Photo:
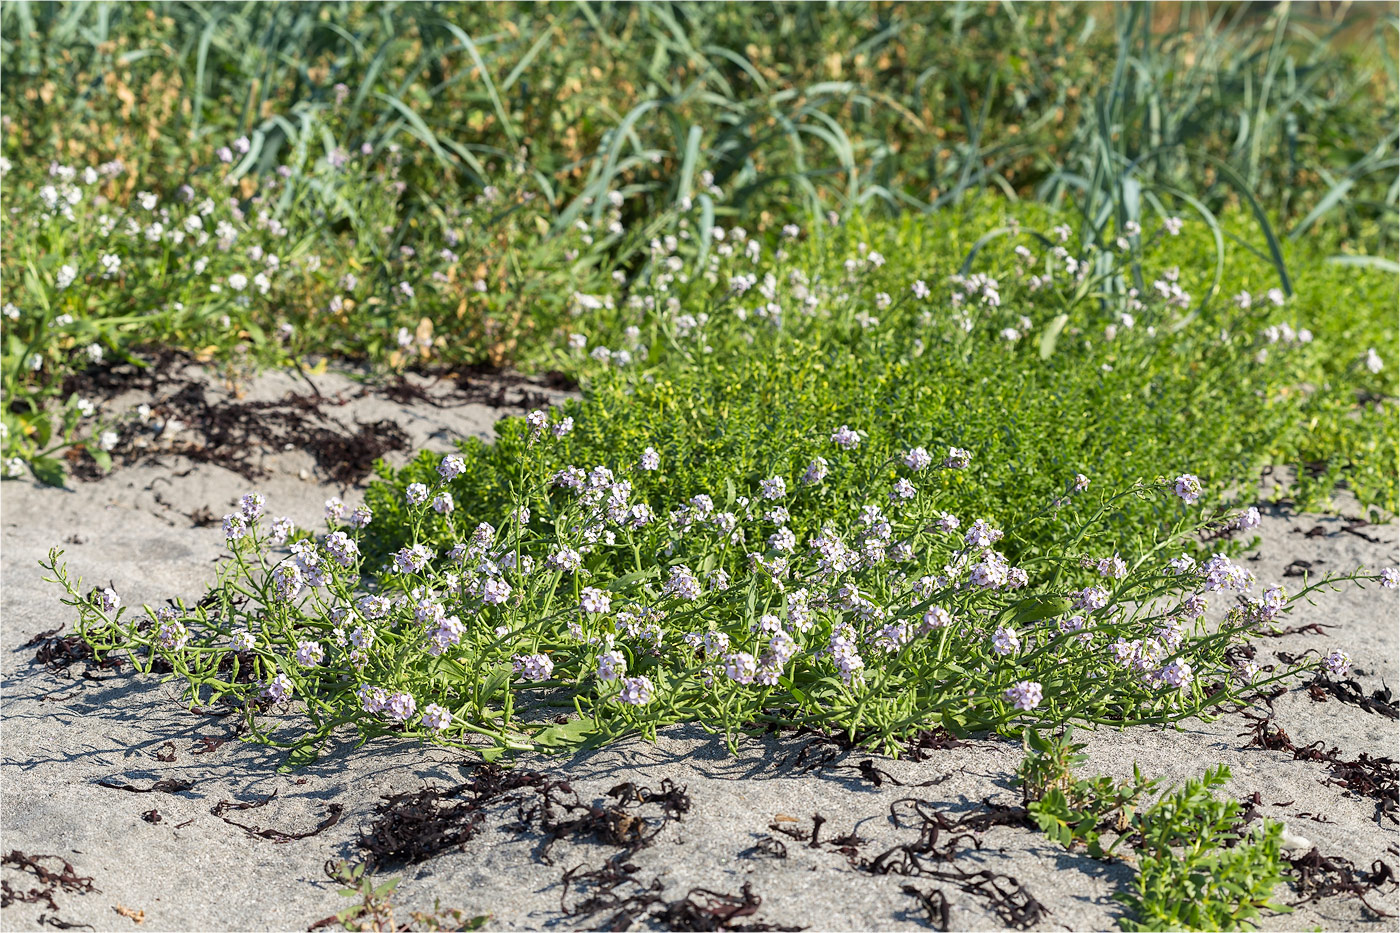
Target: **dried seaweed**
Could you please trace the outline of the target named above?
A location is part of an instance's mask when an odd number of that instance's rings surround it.
[[[320,823],[310,830],[299,832],[289,832],[273,828],[263,828],[256,825],[248,825],[229,818],[225,814],[230,811],[237,811],[261,808],[271,802],[278,795],[275,790],[271,794],[253,801],[235,803],[223,799],[211,809],[211,813],[228,824],[242,829],[251,836],[268,839],[280,844],[315,836],[337,824],[344,810],[343,804],[331,803],[327,805],[327,814]]]
[[[778,859],[785,859],[789,856],[786,845],[780,840],[768,835],[758,837],[754,845],[742,851],[739,857],[748,858],[756,858],[760,856]]]
[[[592,916],[607,912],[612,913],[599,930],[625,930],[644,917],[649,928],[682,931],[796,931],[804,928],[782,926],[759,920],[742,923],[735,922],[756,915],[762,901],[747,881],[737,895],[697,887],[690,889],[683,898],[668,902],[662,897],[663,884],[658,877],[645,884],[636,878],[637,865],[622,863],[620,856],[612,858],[601,868],[584,872],[581,865],[564,873],[560,910],[571,918]],[[571,905],[567,902],[570,889],[590,892]],[[625,886],[634,889],[626,894],[619,894],[618,889]]]
[[[1324,700],[1329,696],[1342,702],[1359,707],[1369,713],[1377,714],[1392,719],[1400,719],[1400,702],[1386,685],[1367,695],[1358,682],[1353,679],[1335,681],[1320,672],[1315,679],[1308,685],[1309,691],[1315,700]]]
[[[1015,877],[985,869],[969,871],[953,863],[959,845],[970,842],[976,849],[981,846],[980,834],[993,826],[1025,825],[1028,821],[1026,811],[1019,807],[995,805],[984,800],[984,809],[954,818],[935,808],[930,802],[911,797],[894,801],[890,806],[890,820],[897,828],[916,823],[920,836],[913,842],[893,846],[872,859],[853,861],[855,867],[870,874],[915,877],[951,883],[963,891],[985,899],[1003,922],[1018,929],[1026,929],[1040,922],[1051,911],[1028,892]],[[942,912],[930,893],[924,906],[941,920]]]
[[[1345,760],[1336,746],[1328,750],[1322,740],[1303,746],[1296,745],[1283,728],[1273,724],[1272,716],[1244,714],[1254,723],[1253,728],[1240,735],[1250,737],[1245,747],[1287,752],[1296,760],[1316,761],[1328,764],[1330,776],[1325,783],[1339,786],[1356,795],[1377,800],[1375,819],[1379,824],[1385,819],[1400,825],[1400,771],[1395,760],[1387,757],[1373,757],[1363,752],[1354,760]]]
[[[356,421],[352,426],[332,416],[326,408],[345,404],[346,399],[326,399],[312,385],[313,395],[289,393],[281,399],[264,401],[209,400],[205,384],[167,370],[152,374],[150,390],[163,393],[150,404],[156,418],[195,426],[199,440],[177,440],[165,448],[138,446],[137,441],[148,431],[144,424],[132,423],[120,427],[112,455],[125,464],[156,460],[168,451],[202,462],[221,466],[251,480],[267,474],[254,460],[259,451],[305,450],[332,482],[348,485],[361,481],[371,470],[375,461],[389,452],[408,449],[410,438],[396,422],[387,419],[368,424]],[[74,463],[74,472],[80,479],[97,480],[105,474],[88,455]]]
[[[1293,870],[1293,883],[1304,898],[1289,905],[1295,907],[1335,896],[1348,895],[1356,898],[1373,914],[1380,918],[1393,918],[1397,916],[1376,907],[1367,900],[1367,895],[1388,886],[1392,889],[1399,887],[1394,871],[1389,865],[1379,860],[1374,861],[1369,872],[1361,871],[1349,860],[1340,856],[1324,856],[1314,847],[1306,854],[1296,858],[1286,858]]]
[[[127,783],[120,783],[112,781],[100,781],[96,782],[99,786],[136,793],[152,793],[156,792],[174,794],[186,792],[195,786],[194,782],[170,778],[165,778],[155,782],[149,787],[143,788]]]
[[[7,881],[0,881],[0,908],[8,907],[15,903],[44,903],[54,914],[41,914],[37,923],[61,929],[92,928],[87,924],[71,923],[56,916],[59,908],[54,896],[60,890],[70,893],[83,894],[97,892],[91,877],[79,876],[71,863],[56,855],[29,855],[17,849],[13,849],[0,858],[0,864],[34,875],[41,887],[31,887],[26,891],[17,890]],[[59,863],[63,867],[55,869],[45,866],[44,861]]]
[[[929,730],[921,730],[905,743],[906,754],[914,761],[921,762],[931,757],[933,752],[948,750],[963,747],[970,747],[971,743],[965,742],[955,737],[947,730],[940,727]]]
[[[91,669],[104,670],[119,670],[124,663],[122,659],[110,657],[97,660],[90,645],[78,634],[61,635],[62,625],[59,628],[36,636],[22,647],[39,646],[33,660],[53,673],[73,677],[69,668],[78,663],[85,663],[88,669],[83,676],[94,680]]]
[[[901,891],[905,894],[917,899],[925,911],[927,916],[928,922],[938,930],[946,931],[950,929],[950,903],[946,895],[939,889],[924,891],[913,885],[903,885]]]
[[[760,921],[738,924],[733,921],[756,915],[763,899],[753,892],[751,883],[745,881],[738,896],[702,888],[691,888],[685,897],[667,904],[660,910],[652,913],[649,919],[654,923],[662,925],[665,929],[681,931],[764,931],[799,930],[803,928],[782,926]]]
[[[627,781],[606,792],[615,802],[609,806],[582,802],[567,781],[553,779],[537,771],[507,771],[492,764],[480,768],[469,782],[445,789],[429,786],[420,791],[387,795],[376,809],[376,820],[358,842],[375,866],[416,863],[453,848],[461,847],[477,834],[485,818],[484,807],[517,791],[526,792],[516,799],[515,831],[524,833],[535,827],[545,835],[539,851],[541,860],[549,864],[551,846],[562,838],[592,838],[604,844],[632,851],[648,846],[666,822],[680,817],[691,805],[685,790],[665,778],[655,790]],[[637,811],[644,806],[660,808],[661,819],[649,819]]]
[[[29,855],[17,849],[13,849],[0,859],[0,864],[33,873],[41,883],[54,886],[70,893],[92,893],[98,890],[93,885],[93,878],[77,875],[76,870],[72,864],[56,855]],[[40,860],[58,861],[63,867],[59,870],[50,869],[44,866]]]

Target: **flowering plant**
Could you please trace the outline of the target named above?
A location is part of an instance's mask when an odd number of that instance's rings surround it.
[[[262,496],[250,493],[223,524],[231,555],[205,598],[133,616],[110,590],[84,597],[53,551],[46,565],[80,614],[79,630],[100,654],[125,651],[141,670],[159,669],[185,682],[190,700],[238,703],[255,737],[276,744],[315,745],[346,725],[366,739],[392,733],[496,753],[607,741],[674,722],[697,721],[735,740],[744,729],[820,725],[840,729],[856,741],[897,754],[902,740],[934,725],[960,733],[1072,722],[1116,724],[1165,723],[1202,713],[1300,673],[1304,664],[1260,669],[1248,640],[1316,591],[1350,581],[1397,582],[1395,573],[1330,575],[1290,595],[1274,587],[1255,597],[1253,574],[1221,554],[1201,563],[1180,552],[1182,540],[1204,528],[1257,523],[1257,511],[1226,519],[1186,508],[1163,535],[1137,538],[1123,555],[1113,521],[1125,501],[1164,498],[1189,507],[1199,490],[1192,475],[1095,495],[1080,475],[1038,514],[1007,528],[942,508],[969,452],[954,450],[936,468],[927,450],[907,450],[896,481],[835,505],[820,493],[828,474],[843,470],[842,430],[833,431],[831,458],[795,478],[768,477],[742,495],[731,481],[722,497],[696,496],[659,515],[633,497],[629,476],[658,466],[653,456],[634,465],[546,471],[542,451],[570,425],[532,415],[534,461],[509,510],[440,554],[417,539],[426,521],[453,508],[453,491],[466,466],[455,454],[440,460],[436,482],[408,489],[410,540],[382,567],[366,559],[359,542],[379,518],[363,506],[349,513],[338,498],[327,502],[328,532],[317,536],[265,518]],[[1071,530],[1056,549],[1007,557],[1008,545],[1025,544],[1035,523],[1053,519]],[[313,729],[294,743],[278,737],[282,711],[303,710]],[[814,534],[795,535],[789,517],[810,508],[829,516]]]

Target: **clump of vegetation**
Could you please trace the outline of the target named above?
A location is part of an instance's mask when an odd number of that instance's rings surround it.
[[[458,908],[443,908],[435,901],[433,912],[411,911],[408,922],[400,924],[396,921],[391,896],[401,879],[395,878],[376,885],[363,864],[349,863],[343,860],[327,862],[325,872],[332,881],[346,886],[337,893],[350,898],[358,898],[360,902],[311,926],[312,931],[337,925],[348,931],[373,931],[377,933],[394,933],[408,930],[431,931],[468,931],[481,929],[489,920],[489,915],[469,916]]]
[[[1153,798],[1159,782],[1145,779],[1135,766],[1132,780],[1119,782],[1104,776],[1087,779],[1075,775],[1074,768],[1084,762],[1083,745],[1072,743],[1069,728],[1059,735],[1043,736],[1031,729],[1026,732],[1028,754],[1018,773],[1031,818],[1053,840],[1071,849],[1082,844],[1093,858],[1120,857],[1133,863],[1136,873],[1133,889],[1114,896],[1131,911],[1119,921],[1123,930],[1248,930],[1265,911],[1286,912],[1291,909],[1274,900],[1275,890],[1285,879],[1287,861],[1282,852],[1284,826],[1270,819],[1247,821],[1240,802],[1216,797],[1215,792],[1230,780],[1230,769],[1222,764],[1208,769],[1203,776]],[[1106,849],[1103,844],[1104,832],[1116,837]]]
[[[382,570],[366,562],[360,544],[375,515],[328,501],[329,535],[314,536],[265,515],[265,501],[254,492],[223,522],[232,557],[205,598],[133,615],[109,589],[85,596],[53,551],[45,565],[80,615],[79,630],[100,656],[126,652],[141,671],[162,662],[199,703],[227,698],[243,707],[254,735],[269,743],[297,745],[303,756],[343,725],[363,735],[406,734],[489,752],[579,746],[693,720],[734,737],[752,727],[823,725],[895,754],[907,737],[936,724],[960,734],[1036,723],[1164,723],[1195,715],[1303,671],[1294,665],[1265,676],[1238,656],[1239,646],[1310,593],[1348,581],[1400,579],[1359,572],[1316,580],[1292,596],[1275,587],[1253,598],[1251,572],[1220,554],[1201,564],[1179,550],[1183,539],[1220,520],[1184,509],[1165,536],[1143,535],[1125,555],[1113,530],[1122,501],[1198,499],[1195,476],[1095,495],[1073,479],[1041,515],[1007,528],[941,508],[971,455],[955,448],[939,462],[920,447],[907,452],[898,478],[862,499],[830,501],[824,480],[850,468],[842,452],[860,445],[859,434],[842,425],[830,435],[829,448],[790,489],[782,476],[677,503],[665,520],[631,497],[629,480],[606,469],[547,472],[538,456],[511,509],[441,554],[419,542],[403,546]],[[451,455],[440,462],[438,483],[409,488],[411,529],[452,507],[452,485],[464,463]],[[1035,540],[1034,525],[1047,520],[1069,528],[1059,549],[1010,554],[1007,544]],[[286,720],[274,714],[300,706],[312,731],[289,741],[276,735]],[[1210,593],[1241,594],[1220,623],[1203,621]],[[536,451],[569,426],[542,416],[534,422]],[[810,509],[826,517],[800,541],[788,523]],[[1336,653],[1327,662],[1339,673],[1347,661]],[[643,457],[636,473],[659,465]]]

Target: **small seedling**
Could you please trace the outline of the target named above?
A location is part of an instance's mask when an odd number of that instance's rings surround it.
[[[443,931],[467,931],[480,929],[490,918],[485,915],[469,917],[458,908],[442,908],[435,899],[432,913],[411,911],[408,923],[401,926],[395,923],[393,907],[390,896],[402,879],[394,878],[376,886],[362,863],[348,863],[344,859],[326,864],[326,874],[334,881],[346,886],[337,893],[347,898],[359,898],[360,902],[314,925],[312,929],[338,924],[348,931],[374,931],[378,933],[406,930]]]

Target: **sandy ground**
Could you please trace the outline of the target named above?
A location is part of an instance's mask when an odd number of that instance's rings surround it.
[[[131,605],[200,595],[222,546],[217,527],[200,527],[189,516],[224,513],[251,483],[226,469],[172,455],[63,491],[10,480],[0,491],[3,590],[0,659],[3,693],[3,851],[58,855],[93,882],[93,892],[57,890],[54,903],[13,903],[0,911],[0,929],[33,929],[59,922],[114,930],[141,929],[305,929],[349,904],[322,870],[327,860],[363,858],[356,845],[382,795],[465,781],[475,763],[459,754],[401,743],[338,747],[301,772],[281,772],[279,753],[235,740],[200,755],[204,738],[226,737],[228,723],[181,708],[176,687],[153,678],[59,676],[34,663],[30,638],[71,619],[37,564],[51,546],[64,547],[71,570],[91,584],[111,582]],[[866,841],[851,849],[858,861],[917,837],[916,827],[891,821],[891,804],[912,795],[956,816],[1020,800],[1012,782],[1021,749],[1000,739],[932,753],[922,763],[846,753],[818,767],[798,758],[808,740],[793,736],[749,740],[731,757],[720,739],[694,727],[676,727],[652,744],[636,740],[567,758],[531,758],[519,764],[567,780],[583,802],[610,803],[605,793],[625,780],[656,789],[665,777],[685,787],[693,805],[680,819],[661,823],[653,845],[625,855],[637,890],[657,879],[664,902],[680,899],[694,886],[737,895],[746,882],[762,900],[755,914],[734,921],[832,930],[928,928],[927,919],[904,885],[946,892],[953,929],[1006,929],[988,899],[950,884],[862,872],[831,841],[852,832]],[[1087,732],[1093,770],[1126,777],[1136,761],[1149,775],[1179,782],[1220,761],[1233,768],[1232,795],[1260,794],[1262,810],[1331,855],[1400,867],[1400,831],[1368,800],[1327,783],[1327,765],[1246,746],[1249,721],[1235,714],[1178,729]],[[546,851],[537,819],[522,829],[518,802],[504,799],[485,808],[481,831],[465,848],[379,874],[403,879],[394,896],[399,921],[435,902],[490,916],[490,929],[597,929],[613,912],[571,917],[561,912],[562,874],[577,865],[595,869],[620,850],[594,841],[561,840]],[[996,826],[961,847],[956,865],[1008,874],[1049,910],[1035,928],[1114,929],[1122,909],[1111,897],[1132,881],[1130,868],[1066,852],[1023,826]],[[1263,652],[1347,649],[1365,691],[1397,683],[1397,594],[1372,587],[1330,593],[1288,624],[1322,623],[1327,633],[1265,640]],[[1342,519],[1274,512],[1268,513],[1251,566],[1264,584],[1283,581],[1286,566],[1304,559],[1317,571],[1394,565],[1400,557],[1395,526],[1352,529]],[[1277,720],[1300,746],[1320,739],[1345,754],[1396,755],[1397,721],[1337,701],[1317,702],[1299,688],[1276,700]],[[362,420],[395,418],[418,445],[446,449],[454,435],[488,435],[494,419],[511,408],[456,399],[448,408],[369,396],[347,403],[344,414]],[[314,462],[296,450],[259,454],[270,509],[314,526],[327,494],[356,501],[355,490],[327,483]],[[1396,929],[1352,899],[1339,896],[1263,921],[1267,929]],[[254,836],[210,812],[221,801],[254,801],[277,791],[267,806],[225,815],[249,826],[304,833],[342,806],[339,822],[317,835],[287,843]],[[193,783],[185,792],[139,794],[100,786],[99,780],[146,786],[168,777]],[[814,813],[826,818],[817,847],[769,828],[810,830]],[[9,864],[0,875],[20,895],[41,884]],[[857,765],[866,758],[903,785],[867,781]],[[276,376],[256,389],[269,396],[295,389],[296,380]],[[1400,895],[1391,887],[1370,902],[1400,915]],[[785,843],[785,859],[754,850],[765,836]]]

